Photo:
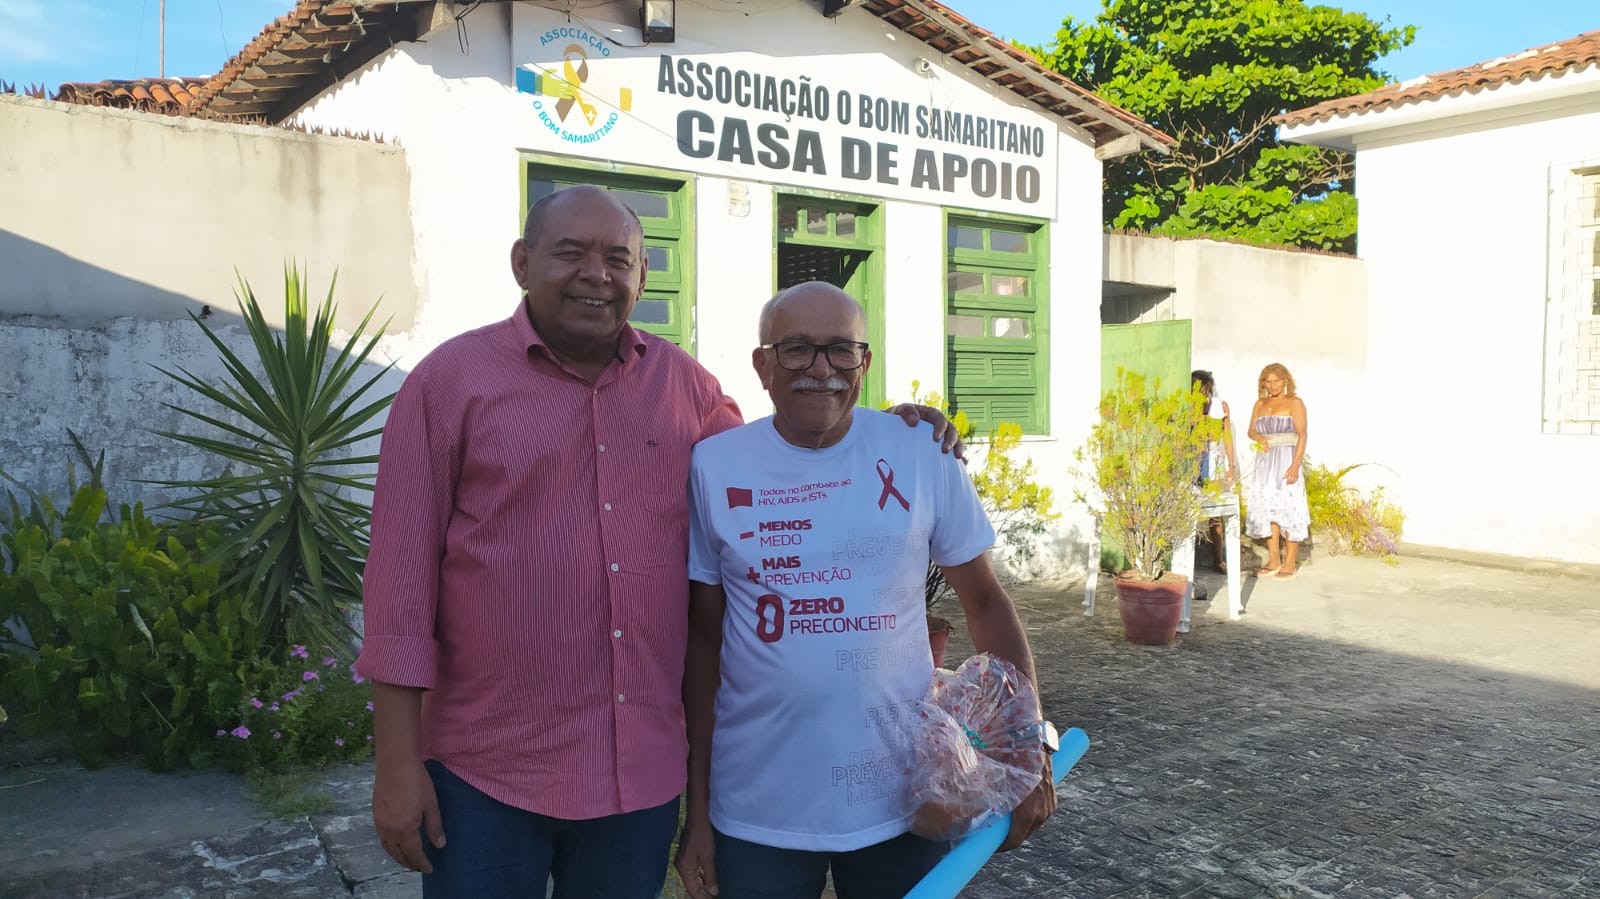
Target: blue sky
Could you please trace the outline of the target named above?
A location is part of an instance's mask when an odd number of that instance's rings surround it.
[[[0,0],[0,79],[21,84],[42,83],[53,88],[64,82],[156,76],[159,52],[158,11],[161,0]],[[1525,0],[1519,3],[1479,0],[1334,0],[1334,5],[1362,11],[1375,18],[1420,26],[1414,45],[1379,62],[1382,69],[1398,80],[1469,65],[1600,28],[1600,0]],[[167,0],[167,75],[212,75],[271,20],[292,8],[294,0]],[[1005,37],[1036,45],[1049,43],[1064,16],[1090,20],[1101,9],[1100,0],[944,0],[969,19]]]

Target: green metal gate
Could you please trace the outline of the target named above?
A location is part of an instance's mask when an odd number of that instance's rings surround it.
[[[1186,319],[1139,324],[1102,325],[1101,330],[1101,391],[1108,390],[1115,384],[1118,367],[1140,373],[1148,379],[1159,379],[1163,392],[1188,387],[1191,369],[1192,322]]]

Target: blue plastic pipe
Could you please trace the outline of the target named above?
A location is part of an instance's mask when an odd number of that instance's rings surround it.
[[[1009,814],[986,827],[974,832],[963,839],[906,895],[905,899],[954,899],[962,888],[969,882],[999,847],[1010,830],[1011,818]],[[1052,756],[1052,770],[1054,779],[1057,784],[1080,759],[1089,746],[1089,740],[1084,730],[1073,728],[1060,735],[1058,751]]]

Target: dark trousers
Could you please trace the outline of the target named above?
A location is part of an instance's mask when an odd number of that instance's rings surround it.
[[[831,865],[834,889],[839,899],[899,899],[912,889],[946,854],[950,844],[931,842],[910,833],[850,852],[819,852],[775,848],[738,839],[716,831],[714,860],[720,899],[817,899],[822,894]]]
[[[544,899],[549,878],[555,879],[555,899],[657,899],[662,889],[667,870],[669,849],[678,824],[678,798],[656,808],[589,820],[571,821],[540,815],[498,802],[465,782],[432,759],[425,763],[434,785],[447,842],[443,849],[434,849],[424,835],[423,844],[434,870],[423,878],[423,899]]]

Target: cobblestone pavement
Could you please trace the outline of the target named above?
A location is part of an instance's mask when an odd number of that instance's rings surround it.
[[[1194,631],[1167,648],[1124,643],[1109,588],[1094,619],[1081,616],[1079,587],[1035,585],[1014,591],[1037,654],[1047,710],[1057,723],[1086,729],[1092,747],[1063,783],[1058,816],[1019,850],[993,860],[962,895],[971,899],[1027,897],[1600,897],[1600,591],[1593,580],[1408,559],[1399,567],[1336,557],[1309,564],[1298,582],[1247,583],[1245,618],[1235,623],[1201,603]],[[378,847],[369,822],[370,766],[331,771],[326,779],[337,806],[331,814],[273,823],[224,775],[154,775],[128,768],[88,772],[68,764],[27,764],[0,769],[0,897],[350,897],[389,899],[420,896],[416,876],[402,871]],[[1202,572],[1215,593],[1221,578]]]
[[[6,792],[42,791],[32,810],[0,804],[0,898],[58,899],[330,899],[355,896],[364,899],[415,899],[421,895],[420,877],[390,860],[377,841],[370,822],[371,764],[329,770],[321,785],[335,800],[332,812],[276,822],[247,800],[239,780],[218,774],[159,775],[120,766],[89,772],[71,765],[23,766],[24,781],[8,770],[6,782],[21,785]],[[58,804],[73,804],[65,822],[38,822],[39,807]]]
[[[974,899],[1025,897],[1497,897],[1600,896],[1600,592],[1591,581],[1492,571],[1418,560],[1391,569],[1367,560],[1329,559],[1306,568],[1299,581],[1252,584],[1243,622],[1207,618],[1169,648],[1126,644],[1109,590],[1092,620],[1060,613],[1081,601],[1081,592],[1019,591],[1018,602],[1038,657],[1046,710],[1056,720],[1086,729],[1092,747],[1063,783],[1059,815],[1019,850],[991,861],[962,895]],[[1486,669],[1468,660],[1493,655],[1500,669],[1558,670],[1569,682]],[[1439,580],[1453,582],[1442,596],[1426,593]]]

